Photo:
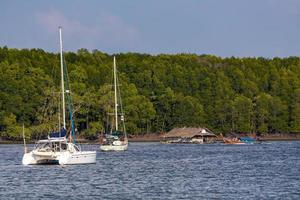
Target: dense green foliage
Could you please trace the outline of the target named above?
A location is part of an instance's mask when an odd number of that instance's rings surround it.
[[[174,127],[191,126],[205,126],[216,132],[238,132],[279,133],[300,132],[300,59],[296,57],[267,59],[263,58],[223,58],[207,55],[184,54],[170,55],[163,54],[155,56],[145,54],[127,53],[116,55],[127,127],[128,134],[140,134],[167,131]],[[24,49],[20,50],[3,47],[0,51],[0,132],[2,138],[11,139],[20,139],[22,122],[28,128],[26,132],[28,138],[35,138],[58,128],[58,115],[60,72],[59,55],[45,52],[40,49]],[[80,48],[77,53],[69,52],[65,53],[74,103],[74,114],[77,127],[81,134],[88,138],[93,138],[106,127],[112,75],[112,56],[96,50],[92,52]]]

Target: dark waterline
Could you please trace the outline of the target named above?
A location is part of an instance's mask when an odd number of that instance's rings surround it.
[[[90,165],[61,166],[57,165],[29,166],[21,166],[23,151],[23,145],[0,145],[0,199],[118,199],[244,199],[300,199],[300,141],[291,142],[272,142],[250,145],[225,145],[221,144],[205,145],[186,145],[182,144],[166,145],[158,143],[130,143],[129,150],[125,152],[97,152],[97,163]],[[82,145],[86,149],[98,149],[98,145]]]

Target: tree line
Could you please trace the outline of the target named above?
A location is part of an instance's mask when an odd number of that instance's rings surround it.
[[[104,132],[107,128],[110,105],[113,56],[116,56],[127,131],[130,135],[165,132],[175,127],[185,127],[196,126],[206,127],[217,133],[258,133],[262,134],[271,133],[300,133],[300,57],[276,58],[271,59],[259,57],[251,58],[223,58],[211,55],[182,54],[170,55],[164,54],[154,55],[135,53],[125,53],[110,55],[97,50],[89,51],[85,49],[80,49],[76,52],[64,52],[68,68],[71,92],[74,103],[74,115],[77,129],[81,136],[90,139],[96,138],[99,132]],[[59,129],[58,125],[60,109],[60,65],[59,54],[46,52],[41,49],[16,49],[5,47],[0,47],[0,135],[2,139],[21,140],[22,124],[26,127],[26,137],[33,139],[45,136],[50,132]]]

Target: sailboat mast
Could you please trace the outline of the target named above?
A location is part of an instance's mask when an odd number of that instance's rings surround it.
[[[25,131],[24,124],[23,122],[22,132],[24,147],[24,153],[27,153],[27,149],[25,137]]]
[[[63,61],[63,54],[62,37],[62,27],[59,27],[60,44],[60,55],[61,71],[61,87],[62,99],[62,103],[63,119],[63,126],[65,130],[66,128],[65,111],[65,104],[64,87],[64,78]]]
[[[116,70],[116,60],[114,55],[114,89],[115,105],[115,127],[117,132],[118,128],[118,116],[117,105],[118,107],[117,98],[117,85]]]

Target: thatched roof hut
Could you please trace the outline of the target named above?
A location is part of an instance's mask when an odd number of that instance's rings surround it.
[[[181,128],[175,128],[170,131],[163,136],[165,139],[170,138],[192,138],[197,136],[206,137],[216,137],[216,135],[212,133],[213,132],[208,129],[204,128],[200,128],[185,127]]]

